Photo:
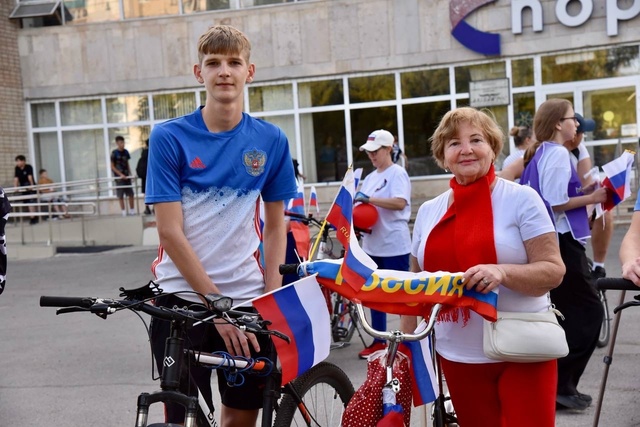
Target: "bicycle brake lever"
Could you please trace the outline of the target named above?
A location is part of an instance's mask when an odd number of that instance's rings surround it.
[[[289,345],[291,341],[289,337],[286,335],[278,331],[272,330],[268,330],[270,331],[266,331],[271,335],[273,335],[285,341],[286,341]]]
[[[70,307],[58,308],[56,311],[56,315],[69,313],[73,312],[77,312],[90,311],[90,308],[88,308],[73,306],[74,307]]]
[[[640,301],[628,301],[613,309],[614,314],[616,314],[620,311],[632,306],[640,306]]]

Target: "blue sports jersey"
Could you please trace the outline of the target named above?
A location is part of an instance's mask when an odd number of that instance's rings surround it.
[[[260,295],[264,288],[264,280],[259,261],[258,249],[260,241],[259,216],[260,195],[265,202],[285,200],[296,195],[296,187],[293,166],[286,137],[278,127],[245,114],[235,128],[227,132],[213,133],[208,131],[199,108],[193,113],[155,126],[150,137],[147,182],[145,202],[149,204],[181,201],[184,220],[184,232],[207,272],[220,291],[238,303]],[[160,246],[157,260],[152,267],[157,280],[165,292],[190,291],[191,287],[186,283],[169,257]],[[196,296],[181,295],[184,299],[199,300]]]
[[[639,188],[635,205],[634,206],[634,211],[640,211],[640,190]]]

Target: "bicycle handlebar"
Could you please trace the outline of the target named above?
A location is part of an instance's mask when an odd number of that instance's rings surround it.
[[[203,305],[201,311],[185,309],[168,309],[154,306],[143,301],[122,299],[119,300],[88,297],[41,296],[40,301],[40,307],[60,307],[55,314],[63,314],[71,312],[88,311],[94,314],[103,315],[113,314],[120,309],[132,309],[140,311],[153,317],[169,321],[190,318],[196,320],[202,320],[209,316],[213,313],[220,317],[221,313],[214,310],[207,310]]]
[[[283,275],[288,274],[298,274],[298,269],[300,264],[295,263],[297,264],[280,264],[279,267],[279,273]]]
[[[601,278],[596,281],[596,287],[600,290],[615,290],[636,291],[640,291],[640,287],[636,286],[634,283],[629,280],[621,278]]]
[[[442,305],[438,303],[433,306],[430,312],[426,327],[421,331],[417,333],[406,333],[398,330],[386,331],[380,331],[373,328],[367,321],[362,304],[358,302],[354,302],[358,316],[366,332],[373,337],[391,342],[416,341],[424,339],[432,330],[442,306]]]
[[[83,297],[75,297],[53,296],[40,296],[40,307],[77,307],[90,308],[93,303],[95,302],[95,298]]]

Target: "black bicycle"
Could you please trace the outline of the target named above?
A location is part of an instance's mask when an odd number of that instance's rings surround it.
[[[175,424],[160,423],[148,424],[149,406],[157,402],[178,403],[186,409],[184,427],[218,426],[212,412],[204,402],[200,403],[197,396],[186,395],[179,391],[182,371],[190,366],[204,366],[214,369],[221,369],[237,378],[247,375],[262,375],[267,377],[263,401],[261,425],[265,427],[312,426],[332,427],[340,424],[343,412],[354,391],[353,385],[345,373],[336,365],[326,362],[321,362],[299,377],[289,383],[282,385],[274,345],[268,357],[255,359],[232,356],[224,352],[208,353],[189,350],[187,344],[187,331],[193,326],[203,322],[226,321],[245,331],[289,341],[287,336],[277,331],[268,329],[269,322],[255,314],[231,310],[231,298],[212,294],[205,296],[207,305],[194,303],[187,307],[156,307],[150,301],[162,294],[155,284],[151,281],[147,286],[130,290],[121,289],[120,299],[85,297],[43,296],[39,299],[42,307],[59,307],[55,314],[78,312],[89,312],[106,319],[110,315],[123,310],[142,312],[156,318],[171,322],[170,335],[166,340],[162,372],[160,376],[160,390],[150,393],[142,393],[138,396],[135,427],[171,427]]]
[[[636,292],[640,292],[640,287],[638,287],[632,282],[628,280],[620,278],[601,278],[596,281],[596,288],[603,293],[606,290],[617,290],[621,291],[619,303],[613,310],[614,318],[610,341],[607,353],[603,360],[605,367],[603,374],[603,378],[600,387],[594,418],[593,427],[599,426],[599,420],[603,402],[604,394],[610,366],[613,360],[613,354],[622,311],[627,308],[633,306],[640,306],[640,293],[635,295],[632,301],[625,301],[626,291]]]

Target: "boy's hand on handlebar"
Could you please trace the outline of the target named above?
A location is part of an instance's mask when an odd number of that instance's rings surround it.
[[[260,349],[257,338],[254,334],[248,332],[244,332],[235,326],[227,323],[216,323],[215,326],[218,332],[223,339],[228,352],[233,355],[248,357],[251,357],[251,348],[253,348],[256,352],[261,350]]]

